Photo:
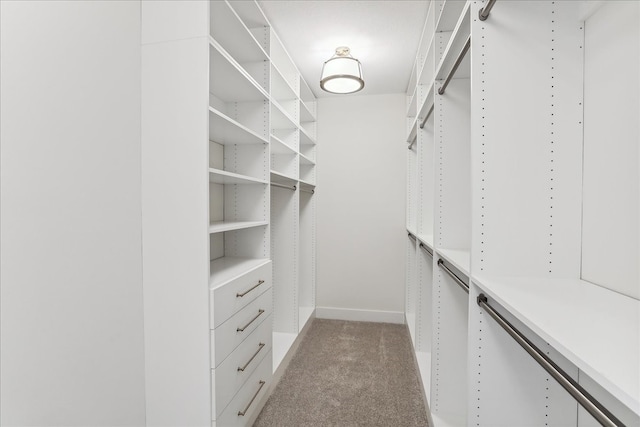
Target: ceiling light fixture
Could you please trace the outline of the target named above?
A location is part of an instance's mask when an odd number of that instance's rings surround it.
[[[362,77],[362,70],[361,63],[356,59],[351,56],[349,47],[342,46],[337,48],[334,55],[329,60],[325,61],[322,70],[320,83],[320,87],[327,92],[338,94],[347,94],[357,92],[364,88],[364,81]]]

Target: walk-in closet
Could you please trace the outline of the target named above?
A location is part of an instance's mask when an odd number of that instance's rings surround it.
[[[640,0],[220,0],[34,1],[0,0],[0,426],[96,426],[201,427],[362,425],[444,427],[640,427]]]

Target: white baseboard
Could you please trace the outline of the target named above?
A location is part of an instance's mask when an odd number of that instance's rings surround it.
[[[316,307],[316,317],[320,319],[326,319],[371,322],[388,323],[401,324],[405,324],[405,317],[404,312],[378,311],[374,310],[347,309],[343,308],[325,307]]]

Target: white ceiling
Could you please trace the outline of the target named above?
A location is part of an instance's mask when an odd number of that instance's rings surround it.
[[[317,97],[336,96],[322,91],[319,86],[322,64],[333,55],[337,46],[349,46],[351,54],[362,63],[365,88],[357,94],[367,95],[405,92],[407,87],[426,16],[429,0],[412,1],[394,0],[387,1],[343,0],[258,0],[259,4],[306,81]]]

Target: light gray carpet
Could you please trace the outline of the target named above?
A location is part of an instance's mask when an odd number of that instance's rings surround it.
[[[410,337],[405,325],[315,319],[279,383],[273,392],[255,423],[253,427],[380,426],[406,427],[415,426],[427,427],[427,416],[411,351]]]

